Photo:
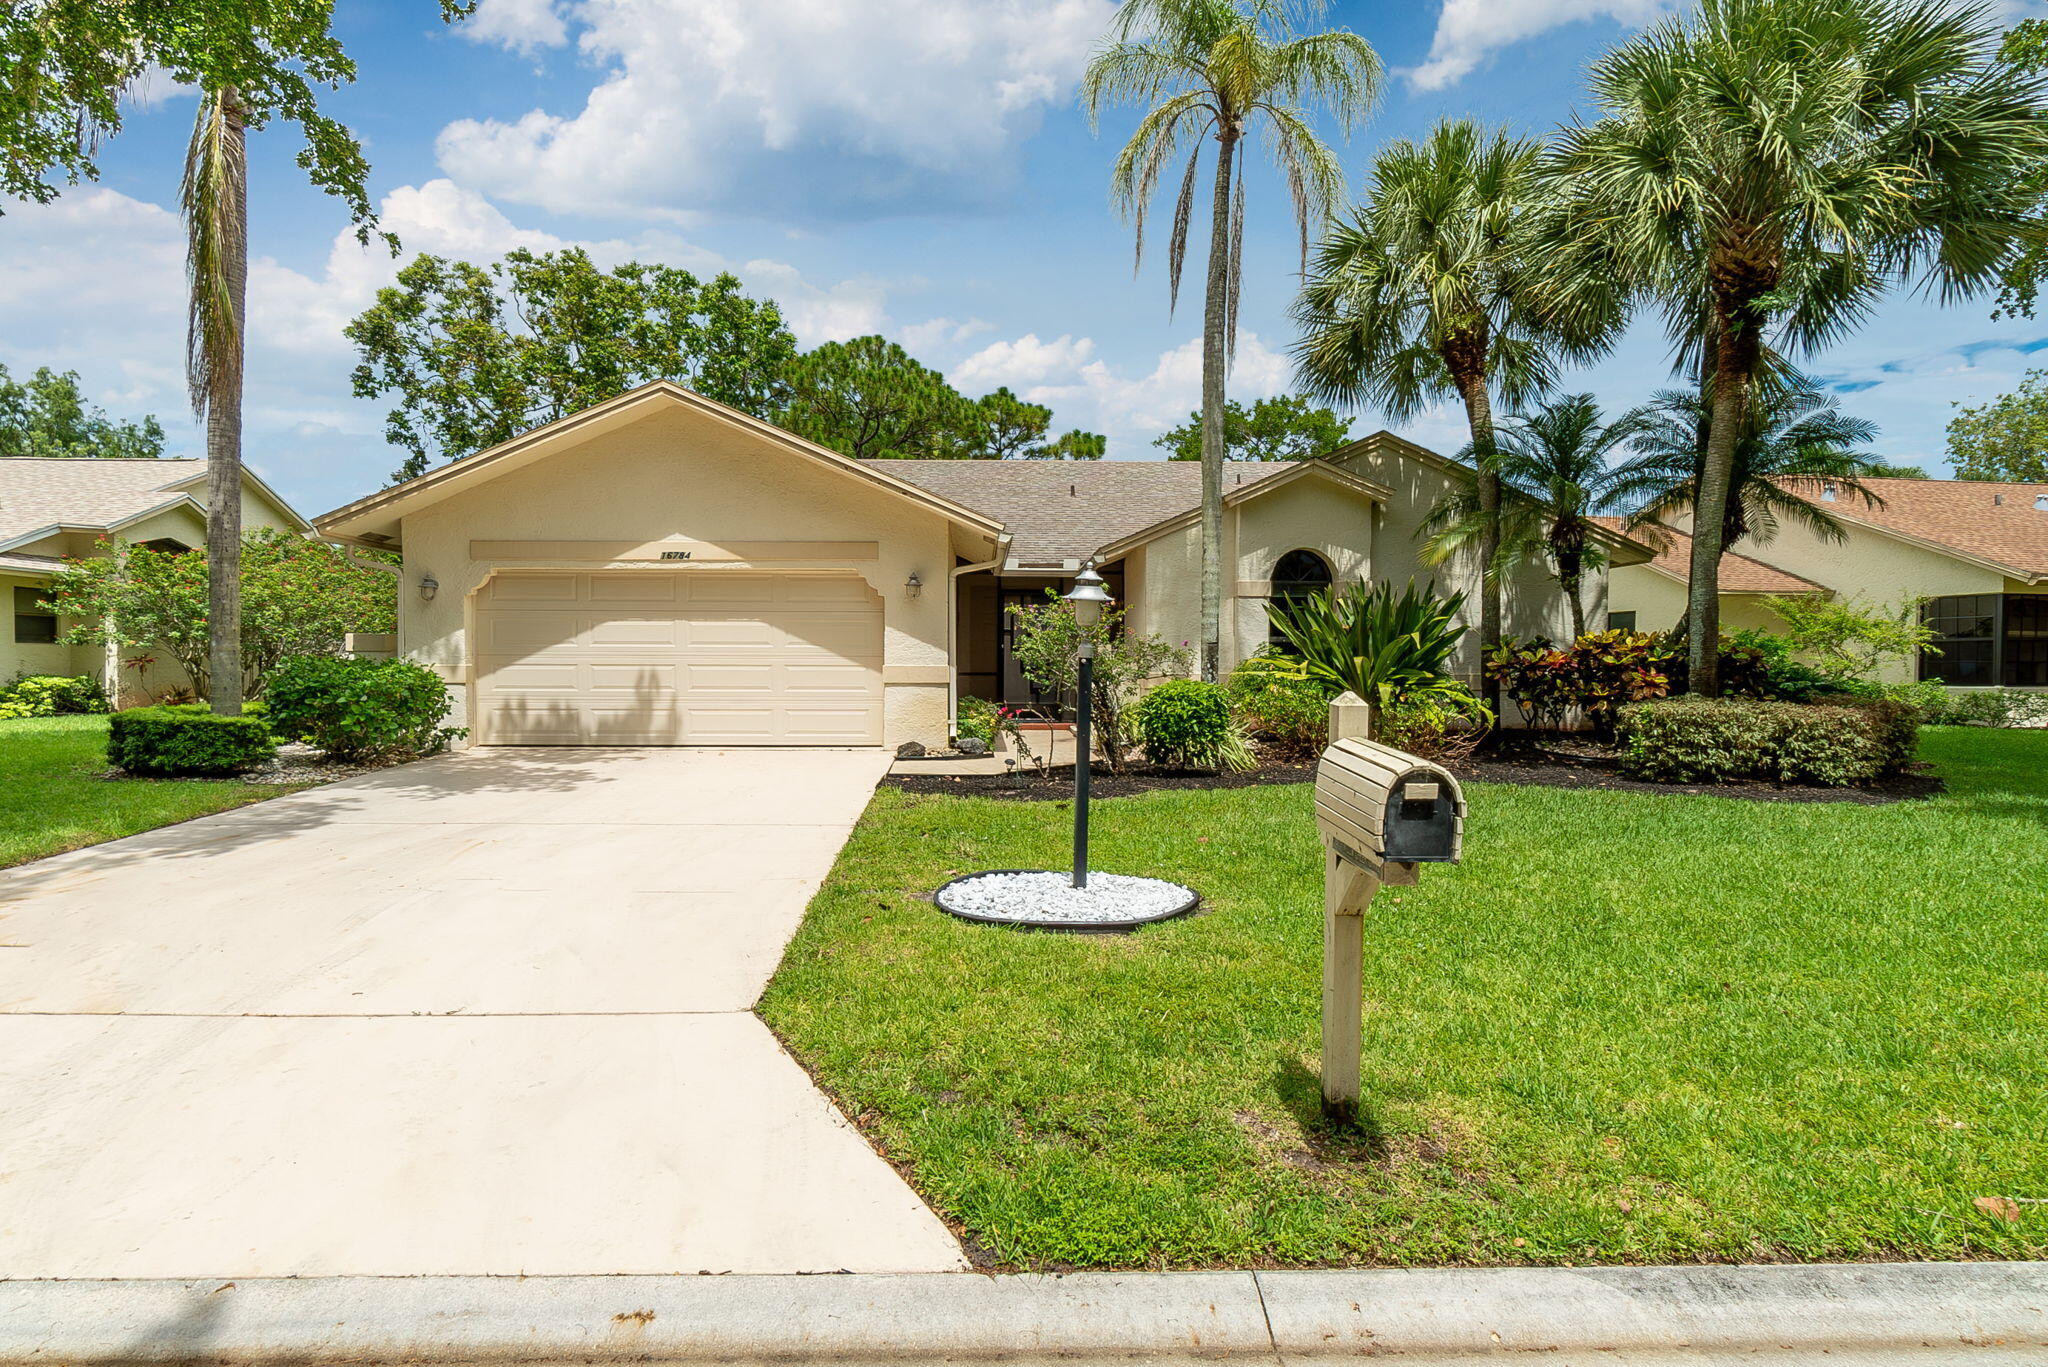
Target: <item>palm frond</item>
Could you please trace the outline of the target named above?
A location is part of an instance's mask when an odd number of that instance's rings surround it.
[[[239,304],[239,259],[236,249],[246,204],[245,160],[240,145],[244,136],[238,100],[233,90],[210,91],[202,97],[184,168],[179,198],[187,229],[189,296],[186,370],[190,397],[196,417],[205,419],[223,379],[221,368],[240,349],[242,321]]]

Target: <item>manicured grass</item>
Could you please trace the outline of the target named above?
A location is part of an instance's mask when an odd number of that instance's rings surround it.
[[[1558,1263],[1904,1257],[2042,1257],[2047,1248],[2048,1170],[2048,733],[1929,729],[1924,749],[1953,787],[1944,798],[1878,807],[1472,785],[1465,864],[1382,894],[1367,920],[1365,1131],[1334,1135],[1316,1119],[1321,869],[1306,786],[1147,795],[1097,806],[1098,867],[1179,878],[1209,894],[1208,913],[1125,937],[1039,936],[957,922],[918,898],[954,871],[1064,864],[1069,808],[880,792],[811,911],[761,1009],[771,1024],[930,1199],[1002,1263],[1030,1266],[1376,1263]],[[2014,1221],[1973,1204],[1982,1197],[2021,1198]]]
[[[228,780],[181,780],[105,779],[107,719],[103,716],[70,716],[57,718],[0,720],[0,868],[294,791],[290,786],[249,784]]]

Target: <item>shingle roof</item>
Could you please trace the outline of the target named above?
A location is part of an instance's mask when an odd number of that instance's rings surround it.
[[[1719,574],[1719,587],[1723,593],[1798,594],[1822,591],[1822,586],[1765,562],[1735,552],[1723,552]],[[1637,541],[1656,551],[1650,565],[1682,580],[1689,580],[1692,539],[1687,533],[1654,522],[1629,533]],[[1624,530],[1624,520],[1617,517],[1596,517],[1591,520],[1616,532]]]
[[[1820,483],[1808,481],[1786,486],[1844,521],[1863,523],[1939,545],[2005,568],[2020,578],[2048,578],[2048,509],[2035,505],[2048,497],[2048,484],[1897,478],[1875,478],[1859,481],[1884,501],[1884,507],[1870,507],[1859,497],[1844,493],[1834,502],[1825,501]]]
[[[1012,562],[1084,559],[1102,547],[1193,509],[1200,502],[1200,462],[1156,460],[1036,461],[870,459],[860,462],[1002,522],[1012,535]],[[1257,483],[1290,468],[1283,462],[1233,461],[1225,463],[1224,491]]]
[[[0,457],[0,548],[59,524],[99,528],[112,526],[175,499],[178,494],[169,487],[204,473],[206,464],[202,459],[117,459]]]

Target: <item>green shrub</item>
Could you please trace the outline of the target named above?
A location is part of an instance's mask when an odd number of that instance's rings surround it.
[[[1326,685],[1305,675],[1297,661],[1263,652],[1241,662],[1225,682],[1231,705],[1244,726],[1271,743],[1284,757],[1311,758],[1326,746],[1331,692]]]
[[[1658,782],[1724,782],[1750,780],[1842,786],[1865,783],[1901,770],[1911,759],[1917,742],[1918,714],[1913,707],[1886,699],[1814,704],[1684,697],[1636,704],[1621,708],[1619,724],[1624,772]]]
[[[1728,692],[1778,701],[1808,702],[1845,692],[1843,683],[1795,657],[1795,647],[1786,635],[1757,628],[1749,628],[1736,632],[1726,643],[1722,665],[1723,687]],[[1742,658],[1731,685],[1730,653]]]
[[[265,720],[259,716],[217,717],[204,703],[137,708],[113,714],[109,724],[107,756],[114,766],[132,774],[163,777],[228,775],[256,767],[274,757],[276,746]]]
[[[956,739],[977,739],[992,747],[996,739],[999,710],[995,702],[975,696],[962,696],[959,700],[955,719],[954,732]]]
[[[0,688],[0,703],[10,710],[0,714],[21,717],[43,717],[63,715],[102,714],[110,710],[108,700],[100,681],[88,675],[73,676],[25,675]]]
[[[446,690],[436,673],[412,661],[300,656],[283,662],[269,676],[265,697],[271,725],[278,734],[303,739],[338,761],[415,756],[439,750],[458,732],[438,726],[451,709]]]
[[[1503,641],[1486,657],[1486,672],[1518,706],[1531,727],[1561,727],[1577,712],[1601,735],[1612,735],[1615,710],[1622,705],[1666,696],[1676,652],[1660,635],[1618,629],[1584,635],[1567,647],[1556,647],[1541,639],[1525,642],[1511,638]]]
[[[1467,691],[1448,672],[1466,628],[1456,620],[1465,602],[1462,591],[1438,598],[1433,583],[1419,590],[1412,580],[1397,594],[1391,583],[1357,584],[1340,594],[1329,591],[1268,604],[1269,619],[1300,661],[1300,670],[1335,693],[1353,692],[1380,712],[1437,694],[1448,696]]]
[[[1440,695],[1404,703],[1374,718],[1374,738],[1397,749],[1440,763],[1452,763],[1469,756],[1490,731],[1494,718],[1483,702],[1465,689],[1462,700],[1454,695]]]
[[[1163,682],[1144,695],[1131,710],[1132,731],[1153,762],[1171,768],[1250,768],[1251,757],[1232,715],[1228,690],[1221,685],[1195,680],[1180,679]]]
[[[1954,689],[1929,684],[1938,692],[1923,705],[1922,724],[1996,727],[2003,728],[2026,726],[2048,721],[2048,693],[2008,688],[1986,689]]]

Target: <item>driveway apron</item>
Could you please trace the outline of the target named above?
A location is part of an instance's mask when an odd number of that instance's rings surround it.
[[[493,749],[436,758],[0,872],[0,1279],[949,1270],[965,1265],[947,1229],[814,1087],[750,1009],[888,761],[877,753],[827,750]]]

